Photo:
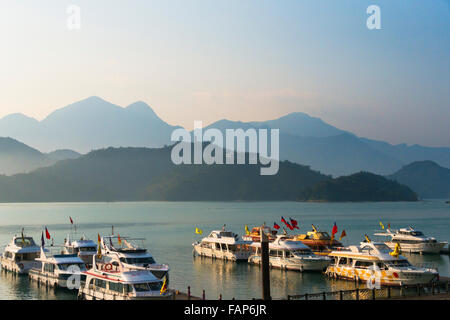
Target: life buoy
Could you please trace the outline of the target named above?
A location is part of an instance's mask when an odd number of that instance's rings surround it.
[[[105,265],[105,270],[107,271],[111,271],[113,267],[114,266],[110,263],[109,263]]]

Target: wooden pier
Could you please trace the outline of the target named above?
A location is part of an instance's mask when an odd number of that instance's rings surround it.
[[[450,300],[450,293],[449,289],[450,285],[450,278],[443,277],[440,281],[424,284],[399,286],[399,287],[384,286],[380,288],[371,289],[367,288],[358,288],[350,290],[343,290],[337,291],[316,293],[312,294],[292,295],[287,295],[287,300],[384,300],[388,299],[407,300]]]

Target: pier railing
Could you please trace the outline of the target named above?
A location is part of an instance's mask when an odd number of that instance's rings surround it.
[[[402,298],[424,296],[430,296],[443,293],[449,293],[449,287],[450,281],[439,281],[426,284],[408,285],[397,287],[384,286],[380,288],[371,289],[367,288],[358,288],[350,290],[345,290],[297,295],[288,295],[287,300],[372,300],[383,299]]]

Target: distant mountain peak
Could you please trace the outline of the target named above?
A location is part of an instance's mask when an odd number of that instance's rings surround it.
[[[0,119],[0,120],[11,121],[30,121],[37,122],[39,121],[31,117],[29,117],[21,113],[13,113],[8,115],[7,115]]]
[[[140,113],[151,114],[157,117],[157,116],[153,109],[146,103],[142,101],[137,101],[127,106],[125,109],[129,111],[138,112]]]
[[[391,179],[396,180],[408,186],[418,193],[423,199],[432,198],[444,199],[450,197],[450,169],[440,166],[436,162],[428,160],[416,161],[406,165],[396,172],[388,177]]]
[[[444,168],[435,162],[430,160],[424,160],[422,161],[416,161],[408,164],[402,167],[402,169],[417,168]]]

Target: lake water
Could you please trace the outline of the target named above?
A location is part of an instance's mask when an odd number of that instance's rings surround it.
[[[204,288],[208,299],[217,299],[221,292],[224,299],[242,299],[261,298],[261,274],[258,266],[192,257],[192,243],[201,237],[194,234],[196,226],[204,231],[204,235],[213,229],[220,229],[224,223],[227,228],[242,235],[246,223],[250,228],[265,223],[272,227],[274,220],[280,225],[280,216],[291,217],[298,220],[302,232],[309,231],[312,223],[322,230],[330,232],[335,220],[340,232],[345,229],[348,236],[343,241],[345,245],[356,244],[362,241],[365,233],[370,236],[378,229],[380,219],[386,226],[389,221],[392,228],[412,226],[440,240],[450,240],[450,205],[441,200],[412,203],[305,203],[283,202],[161,202],[117,203],[59,203],[37,204],[0,204],[0,245],[4,248],[14,234],[19,234],[23,225],[26,234],[34,237],[36,243],[40,243],[41,232],[46,225],[56,244],[61,244],[70,231],[69,215],[73,218],[80,232],[95,241],[99,232],[102,236],[111,233],[111,224],[120,236],[145,237],[147,245],[157,262],[170,264],[170,287],[184,291],[190,286],[193,294],[200,296]],[[271,273],[271,292],[273,298],[285,298],[289,294],[311,293],[355,287],[354,283],[341,280],[331,280],[319,273],[302,273],[273,269]],[[21,276],[15,277],[9,273],[2,272],[0,276],[0,299],[75,299],[76,295],[60,289],[48,291],[29,282],[27,277]],[[437,263],[441,276],[450,276],[449,255],[407,255],[412,263],[428,262]]]

